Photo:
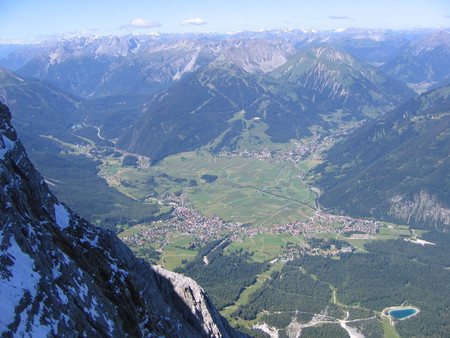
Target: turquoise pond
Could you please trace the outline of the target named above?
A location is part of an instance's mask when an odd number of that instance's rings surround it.
[[[413,315],[417,313],[418,310],[414,308],[407,308],[403,309],[393,310],[389,311],[389,315],[394,318],[397,319],[403,319]]]

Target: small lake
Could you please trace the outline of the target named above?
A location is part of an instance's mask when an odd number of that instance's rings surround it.
[[[404,319],[413,315],[417,313],[418,311],[417,309],[413,308],[406,308],[402,309],[390,310],[388,313],[390,316],[396,319]]]

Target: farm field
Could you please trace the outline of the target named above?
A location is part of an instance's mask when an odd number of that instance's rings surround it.
[[[247,156],[228,154],[219,156],[200,151],[173,155],[154,165],[145,157],[127,153],[111,148],[98,148],[91,146],[73,147],[74,153],[88,155],[98,164],[98,174],[108,185],[146,208],[157,208],[156,217],[121,229],[119,236],[140,257],[169,270],[179,271],[198,280],[219,306],[222,314],[235,326],[249,328],[262,322],[281,328],[286,327],[294,317],[301,321],[305,331],[337,332],[338,322],[346,320],[346,310],[354,317],[387,336],[395,336],[397,331],[386,322],[379,323],[375,318],[378,314],[359,303],[346,300],[345,287],[320,275],[313,264],[317,258],[328,259],[328,265],[343,264],[352,256],[347,253],[370,253],[373,247],[386,245],[394,239],[398,245],[409,242],[420,244],[432,244],[421,239],[427,232],[406,226],[333,214],[316,206],[315,200],[319,191],[309,184],[310,169],[321,160],[316,156],[310,156],[301,161],[282,160],[258,157],[258,153]],[[289,285],[299,281],[310,286],[302,292],[290,294]],[[330,311],[329,321],[318,327],[314,318],[321,316],[322,311]],[[201,276],[216,276],[225,265],[230,270],[213,283]],[[284,308],[277,308],[271,298],[273,292],[288,305]],[[294,266],[303,259],[311,266]],[[321,291],[317,295],[309,292],[317,288]],[[237,283],[236,276],[246,276]],[[233,283],[228,280],[229,274],[233,274]],[[214,245],[210,251],[203,251],[210,245]],[[296,308],[308,310],[299,313]],[[265,311],[254,311],[263,307]],[[201,271],[211,271],[207,275]]]
[[[191,152],[170,156],[157,164],[138,167],[121,165],[120,159],[113,155],[102,157],[101,173],[109,184],[130,197],[147,204],[157,204],[165,211],[170,210],[171,202],[164,197],[171,194],[179,195],[184,194],[189,207],[205,217],[219,217],[225,224],[232,223],[241,224],[239,234],[240,240],[233,240],[227,250],[242,249],[253,253],[252,260],[262,262],[281,257],[288,247],[308,248],[309,246],[304,237],[287,233],[278,233],[270,230],[279,226],[309,220],[315,212],[314,203],[316,195],[305,182],[305,174],[309,167],[309,160],[298,163],[288,161],[280,162],[265,159],[231,156],[216,156],[202,152]],[[162,237],[155,236],[160,242],[146,243],[156,250],[162,250],[157,263],[169,269],[173,269],[194,258],[197,253],[195,246],[190,245],[196,242],[196,236],[172,229]],[[331,222],[328,228],[312,229],[311,234],[324,241],[336,240],[345,242],[359,252],[365,252],[364,245],[379,239],[409,238],[411,234],[407,226],[380,227],[378,233],[370,235],[367,239],[345,237],[339,231],[342,227],[341,222]],[[136,225],[119,235],[123,237],[139,234],[153,225]],[[248,228],[261,230],[248,235]],[[227,229],[223,228],[220,236],[227,235]]]
[[[124,194],[144,203],[155,203],[158,195],[170,193],[185,193],[193,207],[199,210],[206,215],[219,217],[225,221],[247,224],[254,226],[268,226],[276,224],[283,224],[307,219],[314,211],[314,201],[317,195],[303,182],[304,167],[291,163],[272,163],[266,159],[258,159],[227,156],[214,156],[204,153],[184,153],[177,155],[171,156],[154,166],[139,168],[122,165],[120,159],[112,155],[99,157],[102,163],[99,168],[101,177],[105,178],[109,185],[117,189]],[[208,175],[218,177],[212,182],[206,182],[201,176]]]
[[[207,218],[217,217],[226,225],[211,239],[230,233],[227,224],[238,224],[235,233],[241,240],[231,240],[230,249],[242,249],[254,253],[252,260],[261,262],[276,258],[289,247],[310,248],[304,237],[285,230],[277,231],[288,224],[296,224],[296,228],[304,226],[297,223],[310,220],[316,212],[314,202],[318,193],[308,185],[307,175],[314,157],[306,157],[303,161],[277,160],[273,158],[243,157],[228,155],[217,156],[203,151],[182,153],[168,157],[155,165],[151,165],[150,160],[146,157],[121,152],[115,149],[76,146],[72,146],[73,153],[86,155],[99,162],[99,175],[112,187],[143,205],[159,209],[158,216],[170,213],[176,205],[169,197],[184,194],[188,208]],[[163,248],[157,262],[171,269],[191,260],[197,253],[195,244],[197,235],[172,227],[154,238],[156,242],[143,240],[155,250]],[[308,230],[310,234],[324,241],[336,240],[345,242],[359,252],[365,252],[365,244],[381,239],[413,238],[408,227],[390,224],[380,227],[378,232],[365,238],[349,238],[341,235],[342,221],[332,221],[324,227],[321,219],[315,223],[320,228]],[[120,234],[121,238],[132,237],[149,230],[154,225],[145,223],[130,227]],[[126,163],[126,157],[135,157],[131,164]],[[417,231],[414,236],[420,237],[423,232]]]
[[[273,224],[281,224],[306,219],[314,212],[314,201],[316,194],[311,191],[302,180],[304,170],[291,163],[272,163],[267,160],[235,157],[216,157],[206,154],[185,153],[181,155],[169,157],[155,167],[171,176],[198,181],[198,186],[188,187],[184,190],[193,206],[205,214],[219,217],[226,221],[232,221],[242,223],[248,223],[254,226],[269,226]],[[200,178],[204,175],[213,175],[218,177],[214,182],[207,183]]]

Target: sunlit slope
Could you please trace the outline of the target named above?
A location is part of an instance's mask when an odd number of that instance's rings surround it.
[[[318,46],[299,53],[282,66],[271,73],[273,77],[319,92],[329,100],[322,102],[318,100],[317,104],[322,104],[331,112],[338,109],[342,109],[349,120],[353,118],[359,120],[368,116],[373,117],[378,116],[388,110],[394,108],[408,97],[412,96],[413,92],[403,84],[389,77],[377,68],[356,59],[349,54],[331,46]]]
[[[236,60],[218,58],[203,69],[182,79],[171,88],[149,101],[143,114],[129,130],[119,139],[118,146],[150,157],[156,162],[171,154],[205,147],[213,151],[255,148],[274,143],[287,142],[309,136],[316,132],[326,133],[339,128],[343,125],[380,115],[393,108],[413,93],[407,87],[391,79],[373,67],[355,60],[349,55],[329,47],[321,47],[293,56],[288,62],[269,73],[263,74],[248,73]]]

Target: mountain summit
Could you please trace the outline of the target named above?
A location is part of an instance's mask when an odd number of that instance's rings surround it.
[[[1,209],[0,218],[0,296],[2,303],[0,310],[0,331],[3,336],[74,336],[147,337],[152,336],[183,337],[229,337],[238,335],[218,313],[205,293],[193,280],[157,267],[153,268],[145,262],[134,257],[130,250],[112,233],[92,226],[58,201],[48,188],[42,177],[33,167],[11,124],[11,115],[6,106],[0,103],[0,183],[3,188],[0,194]]]
[[[347,53],[333,47],[321,45],[301,52],[273,72],[274,77],[318,92],[335,102],[333,107],[350,111],[355,115],[359,113],[373,117],[379,114],[380,109],[387,110],[392,109],[406,98],[414,94],[403,84],[390,78],[378,69],[366,63],[359,61]]]

